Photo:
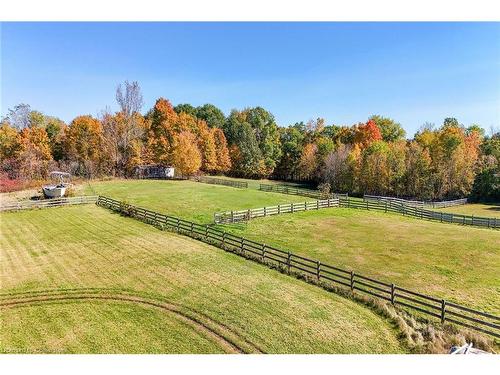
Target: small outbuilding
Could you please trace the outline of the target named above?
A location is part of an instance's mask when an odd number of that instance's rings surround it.
[[[174,168],[170,166],[157,165],[156,164],[152,165],[144,165],[136,167],[136,171],[135,172],[137,177],[141,179],[167,179],[174,178]]]

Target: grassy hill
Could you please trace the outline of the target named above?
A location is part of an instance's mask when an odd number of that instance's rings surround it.
[[[144,352],[183,353],[254,352],[279,353],[394,353],[406,351],[397,338],[397,333],[389,323],[368,309],[354,302],[210,246],[161,230],[92,205],[0,214],[2,233],[0,237],[1,280],[0,313],[0,352],[140,353]],[[140,197],[145,202],[161,201],[165,212],[178,204],[176,197],[169,193],[164,196]],[[197,189],[204,187],[215,196],[231,197],[231,194],[216,194],[210,185],[196,184]],[[273,196],[254,197],[257,202],[272,200]],[[230,200],[215,206],[231,205],[235,202]],[[203,207],[203,199],[191,203]],[[227,188],[216,187],[218,191],[225,192]],[[181,183],[188,187],[194,183]]]

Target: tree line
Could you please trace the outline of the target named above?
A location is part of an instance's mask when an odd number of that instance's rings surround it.
[[[407,139],[403,126],[390,118],[374,115],[365,122],[348,126],[328,125],[320,118],[283,127],[278,125],[270,112],[261,107],[232,110],[228,116],[211,103],[196,107],[189,104],[172,105],[167,99],[159,98],[151,109],[142,115],[143,99],[138,82],[126,82],[117,88],[116,95],[119,111],[115,113],[106,110],[97,116],[84,115],[76,117],[68,125],[59,119],[31,109],[29,105],[21,104],[11,109],[2,120],[0,128],[0,152],[2,181],[32,180],[45,179],[51,169],[63,169],[73,174],[92,178],[109,175],[127,177],[133,176],[136,166],[147,164],[159,164],[173,166],[177,174],[191,175],[199,173],[222,174],[250,178],[270,178],[328,184],[333,191],[355,194],[378,194],[432,200],[469,196],[481,200],[500,200],[499,168],[500,150],[500,135],[497,131],[489,136],[478,125],[464,126],[454,118],[446,118],[440,127],[426,123],[411,139]]]

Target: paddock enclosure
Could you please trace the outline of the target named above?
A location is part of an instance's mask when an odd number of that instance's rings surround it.
[[[49,352],[185,353],[390,353],[407,351],[393,325],[363,305],[240,257],[235,254],[179,234],[149,225],[163,215],[180,218],[198,229],[203,238],[209,233],[224,233],[258,243],[260,255],[265,245],[284,252],[283,265],[286,272],[286,252],[293,252],[297,267],[312,270],[311,277],[327,275],[328,265],[347,271],[347,289],[355,283],[360,289],[371,280],[381,281],[380,288],[385,290],[395,283],[400,294],[407,290],[447,300],[447,310],[455,304],[484,312],[495,331],[499,313],[500,231],[491,228],[424,220],[394,212],[341,206],[341,200],[364,201],[342,196],[318,201],[299,194],[285,194],[277,187],[264,191],[250,182],[224,178],[193,180],[115,180],[92,183],[84,192],[88,195],[110,196],[121,215],[91,204],[0,213],[2,232],[0,241],[2,256],[1,322],[10,328],[2,333],[0,352],[7,352]],[[144,207],[155,215],[136,220],[123,215],[136,216],[138,207]],[[213,222],[221,212],[224,226]],[[441,304],[436,302],[436,317],[439,322]],[[131,343],[124,338],[136,334],[138,339]],[[71,334],[72,327],[79,322],[82,328]],[[101,332],[112,332],[114,340]],[[144,327],[136,322],[145,319]]]
[[[194,240],[164,231],[93,205],[76,206],[15,212],[1,213],[2,231],[0,242],[2,264],[0,308],[2,327],[0,335],[0,351],[12,353],[39,352],[106,353],[110,352],[131,353],[152,352],[177,353],[396,353],[404,351],[391,324],[368,309],[354,302]]]

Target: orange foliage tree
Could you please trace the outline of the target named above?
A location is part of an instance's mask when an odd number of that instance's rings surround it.
[[[228,172],[231,168],[231,160],[229,150],[227,146],[227,142],[225,136],[223,132],[220,128],[213,128],[213,134],[215,145],[216,161],[216,165],[215,172],[223,173]]]
[[[187,176],[192,175],[198,171],[202,164],[202,157],[197,145],[196,137],[190,131],[183,131],[174,137],[174,145],[172,155],[172,164],[176,170],[177,173],[183,176]]]
[[[44,128],[36,127],[31,127],[25,128],[20,132],[19,138],[20,150],[17,158],[20,177],[27,179],[35,179],[47,177],[49,165],[52,160],[51,148],[49,138]]]
[[[105,157],[102,125],[100,121],[88,115],[76,117],[65,131],[65,152],[68,160],[76,164],[74,172],[81,174],[87,175],[91,177],[102,172]]]
[[[380,130],[376,124],[373,120],[369,120],[366,124],[358,126],[354,137],[354,141],[360,144],[364,147],[369,146],[373,142],[382,140],[382,136]]]

